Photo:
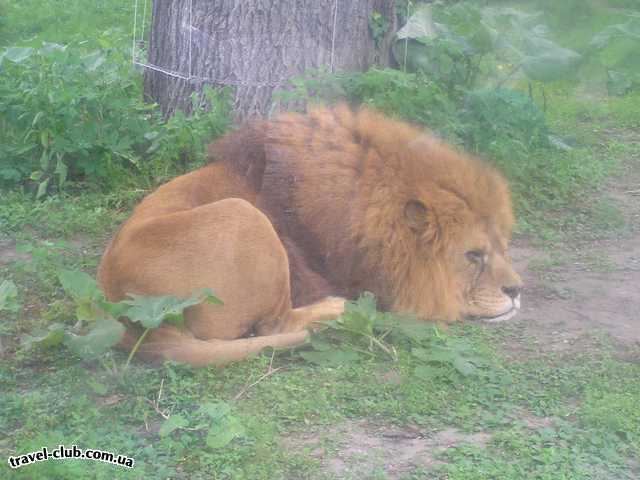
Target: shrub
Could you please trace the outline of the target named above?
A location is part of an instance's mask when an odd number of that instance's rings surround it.
[[[120,168],[137,163],[145,142],[144,134],[151,130],[152,117],[151,108],[140,101],[139,88],[136,78],[119,63],[112,61],[106,53],[99,51],[86,55],[71,47],[45,43],[41,49],[12,47],[3,53],[0,75],[0,95],[3,99],[0,109],[1,155],[7,160],[0,170],[0,180],[6,183],[20,183],[29,178],[38,184],[38,197],[54,186],[62,187],[67,178],[107,180]]]
[[[549,133],[544,113],[533,103],[529,96],[521,92],[507,89],[479,90],[468,93],[465,100],[465,107],[462,115],[466,126],[465,131],[465,138],[467,147],[477,152],[488,152],[492,150],[494,145],[500,142],[509,144],[511,148],[517,147],[526,150],[547,146]]]
[[[0,129],[0,156],[6,160],[0,166],[0,184],[9,185],[31,183],[40,198],[45,193],[61,189],[67,179],[86,181],[106,187],[112,187],[125,181],[133,170],[151,173],[153,168],[166,171],[186,166],[201,156],[204,143],[224,131],[230,120],[227,95],[207,90],[202,99],[194,96],[194,114],[189,118],[179,114],[166,122],[162,120],[155,106],[143,103],[140,78],[117,52],[98,50],[88,54],[72,45],[45,44],[39,49],[11,47],[0,56]],[[144,165],[144,160],[153,153],[153,165]]]

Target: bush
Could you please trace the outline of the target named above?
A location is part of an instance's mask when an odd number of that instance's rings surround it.
[[[465,131],[465,142],[468,148],[477,152],[490,152],[496,143],[508,143],[512,149],[516,147],[520,150],[528,150],[541,147],[548,146],[548,129],[544,113],[535,105],[528,95],[518,91],[503,89],[495,90],[479,90],[468,93],[466,99],[462,117],[466,126]]]
[[[350,73],[342,72],[333,74],[321,71],[309,71],[303,76],[293,79],[291,91],[278,91],[273,97],[280,101],[289,109],[307,103],[319,102],[331,104],[345,102],[355,106],[364,104],[388,115],[404,119],[413,123],[423,125],[449,138],[455,138],[458,127],[454,104],[437,84],[422,73],[408,73],[393,69],[372,68],[366,72]]]
[[[67,179],[86,181],[109,188],[121,183],[135,170],[150,171],[142,163],[152,152],[155,156],[153,165],[158,168],[162,161],[166,171],[178,160],[179,165],[186,166],[201,154],[205,141],[224,131],[229,121],[227,95],[207,92],[203,103],[194,97],[194,115],[189,118],[179,115],[166,122],[162,121],[155,106],[143,103],[140,78],[117,53],[98,50],[87,54],[72,45],[45,44],[39,49],[13,47],[6,50],[0,58],[0,132],[0,157],[6,159],[0,167],[0,183],[6,186],[31,182],[39,198],[46,193],[62,188]]]
[[[152,129],[151,109],[140,101],[139,88],[134,77],[118,63],[111,61],[107,54],[98,51],[84,56],[73,48],[54,44],[46,44],[40,49],[10,47],[3,53],[0,78],[0,92],[3,102],[0,106],[1,154],[8,161],[0,169],[0,179],[6,183],[22,183],[28,178],[38,183],[39,197],[55,184],[61,188],[67,178],[107,180],[118,169],[136,162],[145,142],[144,134]]]

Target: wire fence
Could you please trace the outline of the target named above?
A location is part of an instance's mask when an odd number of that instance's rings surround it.
[[[188,60],[188,72],[175,71],[146,61],[143,54],[146,49],[145,30],[149,0],[143,0],[142,18],[139,23],[139,8],[140,0],[134,0],[134,12],[131,56],[133,64],[159,73],[170,77],[180,79],[192,83],[206,83],[218,85],[262,87],[278,87],[287,83],[289,79],[283,79],[275,81],[246,81],[226,78],[204,77],[193,74],[192,69],[193,32],[198,30],[193,23],[193,0],[188,0],[187,9],[187,15],[188,21],[186,26],[188,38],[187,42]],[[340,0],[334,0],[333,11],[333,19],[329,69],[334,73],[334,57],[335,51],[336,29]]]

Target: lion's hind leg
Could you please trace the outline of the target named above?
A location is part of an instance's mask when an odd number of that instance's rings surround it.
[[[187,309],[185,313],[185,327],[182,331],[166,324],[149,333],[139,350],[141,356],[151,359],[168,359],[200,366],[208,364],[220,365],[242,359],[267,347],[288,347],[300,344],[308,338],[307,329],[319,322],[334,318],[342,312],[344,300],[331,298],[300,308],[292,309],[288,260],[286,251],[268,218],[251,204],[241,199],[226,199],[189,210],[154,217],[125,225],[111,251],[104,260],[102,284],[107,286],[109,300],[117,300],[128,293],[185,297],[202,288],[211,288],[224,303],[220,306],[204,303]],[[242,338],[253,333],[258,336]],[[131,342],[123,346],[130,348]]]

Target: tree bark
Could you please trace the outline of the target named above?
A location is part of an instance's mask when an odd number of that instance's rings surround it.
[[[309,69],[364,70],[374,64],[387,65],[390,61],[390,45],[396,29],[395,0],[154,0],[147,62],[153,67],[145,69],[145,94],[159,104],[166,116],[178,109],[190,110],[190,93],[202,90],[203,85],[230,86],[234,91],[234,109],[238,118],[269,115],[273,90],[285,88],[289,79]],[[369,25],[374,12],[380,13],[389,27],[375,38]],[[153,65],[165,71],[154,70]]]

